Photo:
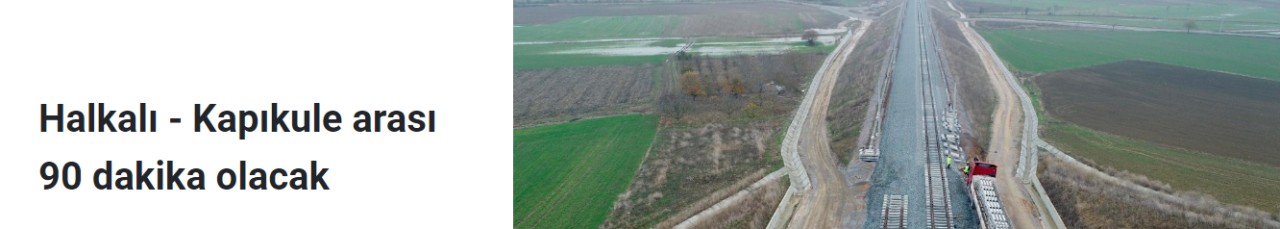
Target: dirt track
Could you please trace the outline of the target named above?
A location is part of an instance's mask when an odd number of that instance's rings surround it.
[[[831,92],[846,58],[852,51],[870,23],[868,20],[861,24],[844,46],[831,54],[836,56],[826,63],[826,67],[813,82],[819,84],[816,90],[809,92],[816,94],[810,107],[803,107],[799,109],[810,109],[807,117],[799,117],[805,120],[800,132],[801,139],[799,145],[800,158],[811,179],[812,188],[808,191],[800,194],[801,199],[788,228],[834,228],[842,226],[848,218],[852,203],[853,190],[840,171],[837,157],[830,150],[827,134],[826,116]]]
[[[1024,191],[1018,179],[1014,175],[1015,168],[1018,163],[1020,132],[1023,126],[1019,117],[1022,116],[1019,102],[1005,78],[1000,76],[1001,72],[993,57],[985,51],[987,45],[977,38],[977,33],[970,27],[957,20],[966,38],[982,60],[983,65],[996,92],[997,102],[993,116],[991,139],[989,147],[992,151],[988,156],[989,161],[1001,166],[997,176],[1005,179],[997,179],[997,188],[1007,213],[1015,228],[1042,228],[1036,215],[1037,210]]]
[[[1121,26],[1083,22],[1054,21],[1050,20],[1019,19],[1017,18],[970,18],[966,21],[972,21],[976,22],[980,21],[1031,24],[1051,25],[1062,26],[1077,28],[1082,28],[1106,30],[1121,30],[1145,32],[1173,32],[1178,33],[1187,32],[1191,33],[1215,35],[1236,36],[1248,37],[1269,38],[1278,38],[1274,35],[1228,32],[1222,32],[1201,30],[1185,31],[1181,30],[1125,26]]]

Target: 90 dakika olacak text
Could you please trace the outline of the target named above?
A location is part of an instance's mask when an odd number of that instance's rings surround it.
[[[133,163],[118,165],[109,160],[103,166],[94,170],[91,179],[95,188],[101,190],[206,190],[206,176],[204,170],[199,168],[187,168],[175,166],[173,161],[157,160],[154,167],[147,166],[140,160]],[[226,168],[218,170],[215,176],[218,188],[225,190],[237,189],[244,190],[266,190],[270,189],[281,190],[287,189],[296,190],[330,190],[324,177],[330,168],[319,167],[316,160],[310,161],[310,168],[301,167],[292,169],[278,168],[250,168],[246,161],[240,160],[238,169]],[[40,166],[40,176],[48,183],[43,186],[45,191],[60,186],[68,190],[74,190],[80,187],[82,181],[82,169],[78,162],[71,161],[60,164],[48,160]]]

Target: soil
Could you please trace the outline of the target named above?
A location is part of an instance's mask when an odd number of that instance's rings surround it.
[[[663,90],[659,106],[664,119],[659,136],[628,191],[620,196],[603,228],[666,227],[704,209],[762,177],[766,172],[775,170],[780,163],[778,141],[788,116],[792,115],[803,96],[806,83],[815,73],[826,53],[788,53],[790,54],[722,57],[699,56],[677,59],[661,69],[670,69],[663,84],[672,86]],[[773,207],[766,210],[733,211],[715,218],[726,219],[727,226],[763,227],[772,213]],[[680,84],[696,82],[704,89],[705,95],[689,96]],[[738,79],[747,86],[744,94],[736,94],[721,85]],[[682,81],[680,72],[687,71],[698,73],[695,81]],[[813,146],[826,148],[824,135],[821,141],[814,141]],[[826,85],[834,81],[834,77],[827,77]],[[835,160],[828,157],[827,161],[835,166]],[[814,104],[826,104],[825,98]],[[830,196],[845,196],[832,192]],[[832,224],[841,222],[833,219]]]
[[[628,190],[619,197],[603,228],[650,228],[697,203],[704,203],[708,207],[719,200],[701,201],[719,190],[732,186],[742,186],[724,194],[731,194],[759,179],[765,174],[769,164],[780,160],[769,144],[779,126],[775,123],[762,122],[743,126],[729,126],[721,124],[711,124],[695,127],[661,129],[658,137]]]
[[[977,28],[995,30],[1103,30],[1098,28],[1075,26],[1060,24],[1038,23],[1033,23],[1010,21],[975,21],[974,23]]]
[[[766,227],[774,212],[787,190],[788,187],[786,181],[774,181],[760,187],[744,189],[749,194],[746,198],[718,211],[704,220],[697,224],[689,226],[692,228],[747,228],[762,229]]]
[[[984,13],[994,13],[1021,12],[1025,11],[1023,7],[1017,7],[999,4],[988,3],[972,0],[960,0],[954,2],[958,8],[973,16],[979,16],[978,12],[980,10]],[[1037,9],[1030,9],[1033,11]]]
[[[516,71],[514,79],[514,121],[516,127],[533,125],[550,122],[560,122],[584,117],[609,115],[627,113],[638,113],[652,110],[652,92],[654,85],[655,69],[651,66],[602,66],[598,67],[562,68]]]
[[[1273,220],[1265,212],[1224,205],[1208,197],[1192,193],[1177,194],[1153,193],[1146,191],[1134,184],[1122,184],[1101,178],[1108,175],[1083,169],[1082,165],[1072,164],[1052,156],[1042,156],[1039,168],[1039,179],[1067,228],[1272,228],[1280,225]],[[1135,177],[1131,174],[1122,173],[1118,177]]]
[[[775,165],[781,165],[777,143],[786,116],[792,114],[803,94],[798,89],[817,70],[824,54],[790,53],[786,54],[719,57],[695,56],[670,61],[658,68],[671,71],[661,73],[665,79],[659,84],[668,85],[659,90],[662,95],[658,107],[663,119],[658,137],[628,190],[617,199],[604,228],[631,228],[668,227],[682,221],[760,179],[763,175],[776,169]],[[763,226],[771,215],[773,208],[765,210],[736,210],[714,217],[713,224],[725,223],[747,227]],[[693,97],[681,91],[680,69],[687,69],[699,74],[697,82],[705,89],[706,95]],[[745,94],[737,95],[721,86],[723,82],[729,82],[735,79],[740,80],[746,85]],[[766,215],[763,220],[758,219],[761,214]]]
[[[746,55],[722,57],[704,56],[693,56],[674,61],[668,71],[663,73],[665,87],[659,100],[659,109],[664,115],[664,124],[669,126],[692,125],[700,125],[710,123],[722,123],[732,120],[759,120],[781,118],[792,113],[804,93],[800,89],[816,70],[824,57],[825,53],[786,53],[788,54]],[[705,95],[695,96],[688,95],[684,84],[697,82]],[[735,80],[743,82],[743,94],[737,94],[729,87]],[[696,80],[682,80],[684,70],[696,73]]]
[[[1084,68],[1048,73],[1035,78],[1034,82],[1043,92],[1042,98],[1045,109],[1053,116],[1091,129],[1151,142],[1276,166],[1280,166],[1280,155],[1274,152],[1280,146],[1280,103],[1280,82],[1271,81],[1218,72],[1208,71],[1144,61],[1123,61]]]
[[[695,15],[687,16],[681,24],[669,33],[673,36],[747,36],[785,34],[797,34],[802,33],[804,29],[815,28],[834,28],[836,23],[847,19],[828,12],[807,7],[795,9],[788,9],[794,7],[802,7],[783,4],[778,4],[782,10],[758,11],[717,11],[713,14]]]
[[[986,155],[988,161],[1007,168],[998,171],[997,177],[1012,178],[1016,179],[997,179],[997,187],[1000,198],[1003,203],[1011,222],[1015,228],[1038,228],[1040,224],[1036,215],[1038,211],[1030,200],[1013,174],[1017,164],[1019,152],[1020,134],[1023,127],[1021,107],[1020,101],[1007,81],[997,63],[998,59],[987,52],[989,44],[982,42],[979,34],[970,27],[964,26],[962,21],[954,20],[970,45],[978,55],[987,74],[987,78],[995,92],[997,103],[992,114],[992,124],[988,152],[993,152]],[[997,153],[1002,150],[1006,153]]]
[[[833,228],[845,226],[851,219],[850,214],[855,208],[852,199],[857,195],[848,177],[844,176],[835,153],[830,151],[826,119],[832,91],[846,60],[856,47],[869,26],[864,24],[854,31],[852,37],[848,38],[845,44],[836,50],[826,67],[825,72],[819,72],[812,83],[817,84],[813,91],[807,91],[814,97],[808,107],[800,107],[796,109],[809,109],[806,116],[793,117],[799,119],[805,119],[799,131],[797,151],[807,173],[811,178],[811,188],[799,197],[803,198],[796,207],[788,228]]]
[[[980,59],[969,44],[957,25],[943,13],[935,11],[933,18],[938,31],[943,57],[946,62],[947,72],[953,81],[949,88],[954,88],[953,95],[958,95],[959,100],[956,105],[962,110],[961,120],[965,136],[977,142],[986,142],[990,139],[989,134],[995,103],[995,91],[988,80],[987,73],[983,67]],[[967,149],[982,148],[978,146],[964,145]],[[969,150],[965,152],[975,153],[982,151]]]
[[[881,17],[874,23],[870,24],[863,38],[845,63],[832,91],[827,116],[831,150],[837,157],[842,164],[846,163],[856,154],[861,134],[867,134],[861,131],[867,109],[876,104],[870,104],[870,98],[875,89],[876,80],[881,78],[885,62],[897,33],[899,22],[896,14],[891,13]]]

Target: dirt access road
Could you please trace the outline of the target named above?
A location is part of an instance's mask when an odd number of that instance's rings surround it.
[[[1019,157],[1020,150],[1019,146],[1020,134],[1024,127],[1021,119],[1022,113],[1020,102],[1010,87],[1010,83],[1001,75],[1004,71],[997,65],[996,60],[988,51],[988,45],[966,22],[956,21],[964,34],[966,39],[979,55],[993,87],[996,91],[997,103],[994,111],[990,147],[992,153],[988,155],[988,160],[1001,167],[997,175],[997,187],[1006,212],[1015,228],[1043,228],[1037,215],[1037,209],[1024,190],[1020,180],[1014,174]],[[956,10],[964,18],[964,14]]]
[[[1122,26],[1084,22],[1064,21],[1041,20],[1012,18],[969,18],[965,21],[970,21],[1007,22],[1012,23],[1035,24],[1063,26],[1097,29],[1102,30],[1122,30],[1144,32],[1170,32],[1181,33],[1185,32],[1201,34],[1264,38],[1276,38],[1280,36],[1263,34],[1256,34],[1233,32],[1223,32],[1200,30],[1187,31],[1174,29],[1167,29],[1127,26]]]
[[[1013,93],[1000,77],[989,74],[996,92],[998,102],[993,115],[990,149],[994,152],[988,155],[988,160],[1002,167],[998,172],[997,186],[1001,199],[1005,205],[1006,212],[1010,217],[1015,228],[1037,228],[1041,226],[1034,214],[1036,212],[1034,204],[1029,199],[1021,186],[1020,179],[1014,177],[1015,167],[1018,163],[1020,132],[1022,127],[1020,106],[1017,102]],[[986,52],[978,52],[988,72],[1000,72],[992,67],[994,64],[992,59]],[[966,37],[970,37],[970,33],[966,32]],[[973,38],[967,38],[973,43]]]
[[[800,200],[790,221],[788,228],[840,228],[849,218],[854,196],[853,189],[841,172],[836,155],[831,152],[829,145],[826,116],[832,90],[847,56],[855,49],[857,43],[872,22],[864,19],[852,36],[837,50],[830,55],[836,55],[827,61],[812,83],[819,84],[810,92],[814,96],[812,102],[798,109],[808,109],[807,115],[798,118],[804,119],[802,127],[798,132],[798,153],[811,181],[811,188],[806,192],[798,192]]]

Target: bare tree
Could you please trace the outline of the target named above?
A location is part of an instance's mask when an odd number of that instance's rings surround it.
[[[735,78],[731,80],[730,87],[730,91],[734,94],[735,98],[739,97],[745,94],[746,92],[746,86],[743,80]]]
[[[812,46],[815,45],[815,40],[816,40],[818,36],[818,32],[812,29],[808,29],[810,30],[807,30],[803,33],[801,39],[807,41],[808,46]]]
[[[690,105],[689,97],[678,94],[665,94],[659,98],[659,102],[662,113],[678,121],[682,119],[689,111]]]
[[[1188,20],[1184,23],[1184,27],[1188,33],[1192,30],[1194,29],[1198,29],[1198,26],[1195,20]]]
[[[682,74],[682,78],[681,82],[683,90],[687,95],[695,97],[701,96],[705,96],[706,94],[705,90],[702,87],[698,72],[691,69],[686,69]]]

